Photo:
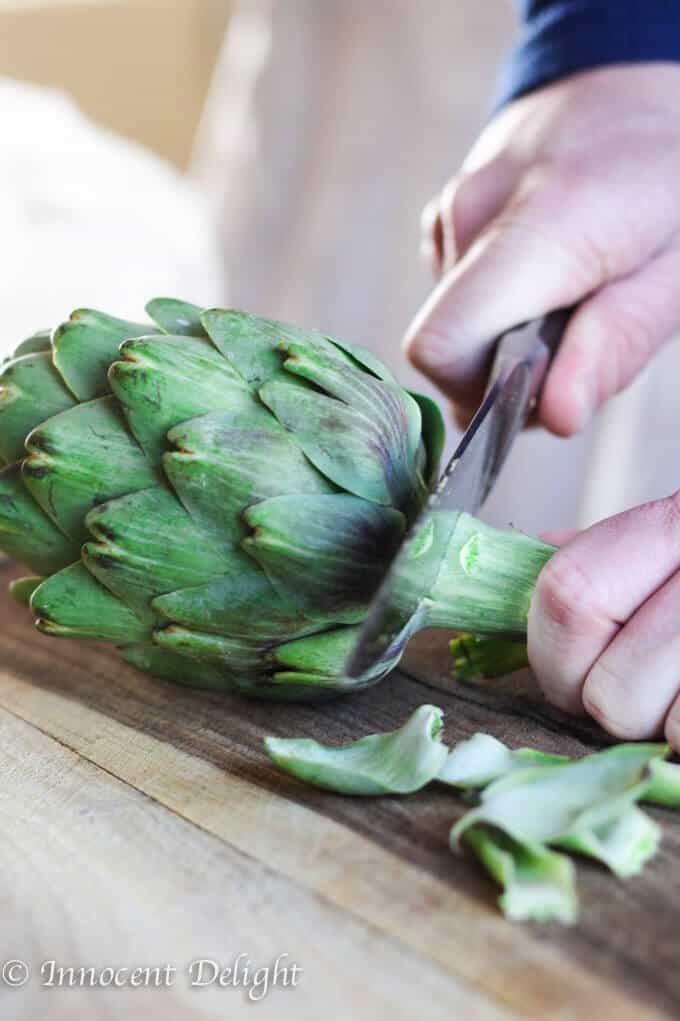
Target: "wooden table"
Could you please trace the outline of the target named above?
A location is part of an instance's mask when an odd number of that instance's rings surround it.
[[[315,791],[275,771],[261,751],[266,733],[341,741],[399,725],[418,704],[432,701],[444,708],[449,743],[483,729],[509,742],[576,754],[601,744],[603,736],[584,721],[568,722],[542,702],[525,675],[483,686],[456,687],[447,678],[445,641],[428,635],[410,650],[403,669],[376,689],[320,706],[277,706],[178,687],[137,674],[101,645],[52,641],[34,632],[27,612],[13,605],[3,590],[14,571],[0,568],[0,786],[2,809],[2,917],[0,957],[27,960],[35,971],[24,988],[0,987],[2,1019],[151,1018],[233,1018],[252,1007],[243,988],[190,988],[185,969],[199,957],[230,964],[241,953],[260,968],[284,954],[301,968],[296,987],[275,988],[255,1007],[258,1019],[438,1019],[473,1021],[673,1018],[680,995],[678,932],[680,819],[659,809],[664,835],[660,854],[637,881],[621,882],[588,862],[577,868],[584,915],[578,927],[522,926],[505,922],[494,903],[498,892],[472,859],[453,857],[447,849],[448,828],[465,806],[450,790],[436,787],[406,798],[352,799]],[[175,966],[178,972],[170,988],[42,988],[38,968],[49,959],[64,967]]]

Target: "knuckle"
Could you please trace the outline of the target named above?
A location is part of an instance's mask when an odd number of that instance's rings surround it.
[[[662,534],[669,544],[669,552],[675,549],[680,539],[680,489],[669,495],[638,506],[620,515],[622,526],[629,526],[641,532],[654,531]]]
[[[544,566],[539,576],[534,599],[537,611],[550,626],[551,631],[557,630],[568,635],[582,628],[584,620],[592,610],[592,596],[590,582],[582,569],[567,551],[559,550]]]
[[[605,237],[598,238],[597,219],[586,214],[592,204],[588,196],[590,173],[578,160],[557,162],[546,160],[532,166],[525,173],[505,215],[505,229],[512,231],[545,251],[547,257],[558,258],[568,274],[575,297],[580,297],[613,276],[610,249]]]
[[[649,728],[636,714],[632,705],[627,706],[623,693],[625,689],[625,679],[600,659],[591,669],[584,684],[582,695],[583,706],[586,712],[590,716],[607,732],[619,738],[629,740],[639,740],[651,735]]]
[[[448,317],[445,327],[434,322],[424,325],[410,341],[407,347],[406,353],[409,360],[413,366],[426,374],[440,367],[451,367],[455,362],[457,353],[469,347],[470,341],[461,327],[453,318]]]
[[[607,338],[607,359],[602,361],[602,368],[608,371],[609,379],[605,381],[606,396],[616,393],[625,387],[649,358],[655,346],[655,340],[649,317],[641,307],[620,309],[617,297],[606,298],[604,291],[598,300],[589,308],[584,309],[582,323],[584,336]]]
[[[580,688],[578,681],[542,676],[538,674],[537,678],[541,689],[545,697],[551,704],[564,713],[573,716],[583,716],[584,709],[580,694]]]

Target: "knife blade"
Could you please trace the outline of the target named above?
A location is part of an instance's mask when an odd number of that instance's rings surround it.
[[[346,660],[344,672],[349,678],[360,680],[374,674],[381,661],[390,664],[410,636],[408,625],[397,610],[396,600],[397,580],[409,559],[410,551],[421,542],[429,527],[433,515],[442,510],[456,510],[476,514],[490,493],[518,434],[524,426],[537,400],[550,363],[559,345],[572,309],[560,309],[509,330],[498,339],[486,393],[478,410],[448,464],[437,487],[394,556],[372,604],[357,641]]]

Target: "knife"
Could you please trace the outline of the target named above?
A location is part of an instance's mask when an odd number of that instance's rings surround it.
[[[409,560],[409,553],[427,533],[433,515],[441,510],[456,510],[476,514],[490,493],[506,460],[514,441],[526,422],[537,401],[551,361],[559,345],[572,309],[561,309],[511,329],[498,338],[488,384],[482,403],[448,464],[438,485],[393,558],[381,585],[372,603],[360,634],[345,663],[344,672],[347,677],[360,681],[374,674],[379,661],[392,662],[396,647],[405,643],[410,635],[397,609],[397,580]]]

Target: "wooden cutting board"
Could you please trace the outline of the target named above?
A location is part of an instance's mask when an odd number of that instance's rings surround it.
[[[452,791],[435,786],[407,798],[350,799],[313,790],[275,771],[261,751],[264,734],[301,735],[339,742],[399,725],[418,704],[431,701],[445,709],[448,743],[483,729],[508,742],[578,755],[602,744],[605,737],[586,721],[569,721],[543,703],[526,674],[481,686],[456,686],[448,679],[445,637],[425,634],[410,650],[403,669],[382,685],[361,694],[315,706],[279,706],[178,687],[137,674],[103,646],[50,640],[33,631],[28,612],[14,606],[4,591],[13,569],[0,568],[0,795],[2,806],[0,959],[26,959],[34,973],[23,988],[0,987],[2,1018],[190,1018],[231,1018],[253,1007],[244,988],[191,988],[186,970],[194,959],[209,958],[227,966],[243,953],[255,968],[268,966],[282,953],[299,968],[296,987],[274,988],[257,1006],[258,1019],[357,1018],[563,1021],[606,1017],[634,1021],[676,1017],[680,986],[678,938],[680,815],[654,810],[665,831],[660,854],[640,878],[623,883],[586,861],[577,867],[583,917],[576,927],[507,924],[494,904],[498,892],[472,859],[452,856],[447,847],[448,828],[466,806]],[[65,967],[171,966],[178,969],[169,988],[42,989],[39,966],[50,959]]]

